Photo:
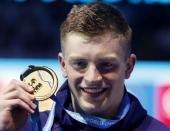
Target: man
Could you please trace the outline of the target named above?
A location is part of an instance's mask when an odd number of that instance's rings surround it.
[[[148,115],[139,102],[134,96],[127,92],[124,84],[124,80],[129,78],[135,64],[136,56],[131,53],[131,37],[132,31],[128,24],[118,9],[109,5],[98,3],[89,4],[74,6],[61,26],[61,46],[62,52],[59,52],[58,57],[64,77],[67,77],[67,81],[62,86],[56,96],[55,114],[54,121],[51,121],[52,125],[48,130],[76,130],[80,131],[104,130],[127,131],[133,131],[137,130],[146,131],[151,131],[155,130],[162,131],[167,131],[170,129],[160,122]],[[13,80],[5,89],[0,92],[0,128],[3,130],[18,130],[22,128],[22,130],[31,130],[31,126],[27,118],[28,112],[33,113],[36,106],[32,101],[35,99],[32,88],[24,83],[19,81]],[[41,125],[43,128],[49,116],[48,112],[40,113]],[[26,124],[23,123],[27,120]]]

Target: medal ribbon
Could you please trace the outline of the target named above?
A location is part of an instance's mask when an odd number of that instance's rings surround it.
[[[129,110],[130,106],[130,101],[128,96],[126,92],[123,98],[122,102],[119,108],[119,111],[117,115],[115,120],[110,119],[106,119],[99,117],[94,116],[86,114],[79,113],[71,111],[68,110],[63,107],[62,107],[70,117],[71,117],[75,120],[87,125],[98,128],[102,129],[106,129],[110,127],[118,122],[124,118]],[[54,101],[55,101],[50,112],[50,114],[48,118],[47,122],[44,128],[43,127],[43,131],[51,131],[51,128],[53,124],[55,112],[55,105],[57,101],[55,96],[53,96],[50,98]]]
[[[94,116],[86,114],[82,114],[75,112],[70,111],[65,109],[66,112],[74,119],[80,122],[90,126],[102,129],[106,129],[110,127],[118,122],[122,119],[124,118],[128,111],[130,107],[130,102],[127,94],[124,97],[122,105],[121,103],[120,111],[116,117],[116,119],[114,120],[110,119],[106,119],[99,117]]]
[[[31,124],[32,128],[32,131],[42,131],[41,123],[39,115],[38,103],[39,102],[35,100],[34,102],[37,106],[37,108],[35,110],[34,114],[30,114],[30,119],[29,120]]]
[[[54,101],[52,105],[52,107],[47,121],[42,131],[51,131],[51,129],[53,125],[54,118],[55,114],[55,108],[56,102]]]

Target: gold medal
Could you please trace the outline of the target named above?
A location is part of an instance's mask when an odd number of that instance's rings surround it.
[[[53,70],[47,67],[33,66],[31,65],[24,73],[20,75],[20,79],[29,85],[33,87],[34,91],[34,94],[36,98],[36,100],[40,101],[45,100],[49,98],[54,94],[57,89],[58,85],[58,81],[57,76]]]

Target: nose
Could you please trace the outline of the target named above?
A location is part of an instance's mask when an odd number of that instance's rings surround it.
[[[88,84],[94,85],[99,84],[100,84],[100,83],[102,79],[102,75],[98,70],[95,65],[89,65],[89,66],[84,75],[85,82]]]

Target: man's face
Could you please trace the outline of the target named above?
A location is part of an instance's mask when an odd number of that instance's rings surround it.
[[[73,108],[78,112],[82,112],[90,114],[95,115],[101,116],[107,118],[114,116],[120,103],[124,92],[124,79],[128,78],[133,68],[134,63],[135,59],[135,56],[131,56],[125,59],[125,53],[121,45],[123,41],[120,37],[113,37],[113,34],[109,33],[96,37],[90,38],[83,35],[79,33],[71,33],[73,34],[68,34],[65,40],[64,47],[64,54],[59,53],[59,60],[64,74],[67,75],[73,103]]]

